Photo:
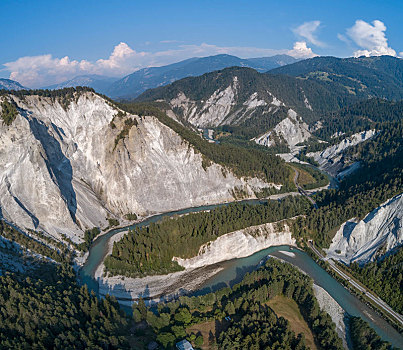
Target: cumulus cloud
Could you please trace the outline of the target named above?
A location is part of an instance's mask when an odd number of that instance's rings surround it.
[[[300,42],[295,42],[293,48],[293,49],[288,51],[287,54],[294,57],[295,58],[301,59],[310,58],[318,56],[318,55],[313,52],[311,48],[307,47],[307,43],[302,41]]]
[[[28,56],[22,57],[13,62],[9,62],[4,64],[6,70],[10,71],[10,79],[15,80],[26,86],[33,87],[39,87],[68,80],[78,75],[89,74],[99,74],[111,76],[120,76],[143,66],[145,56],[148,55],[144,52],[137,52],[132,49],[125,43],[119,43],[114,49],[108,59],[100,59],[95,62],[84,60],[73,60],[66,56],[62,58],[56,58],[49,54],[36,56]]]
[[[353,26],[347,30],[347,35],[355,44],[361,48],[353,53],[355,57],[364,56],[376,56],[385,55],[396,56],[396,51],[388,46],[388,41],[385,34],[386,28],[385,24],[379,20],[374,20],[371,24],[362,20],[357,20]]]
[[[320,21],[316,20],[314,21],[306,22],[294,29],[293,30],[294,33],[299,36],[306,39],[306,40],[314,45],[321,47],[325,46],[325,44],[318,39],[315,34],[321,23]]]
[[[221,54],[229,54],[241,57],[253,57],[272,56],[278,54],[288,54],[297,58],[306,58],[316,56],[307,46],[305,42],[297,42],[292,50],[283,49],[279,50],[251,47],[235,47],[231,46],[225,47],[203,43],[199,45],[178,45],[171,49],[153,52],[149,51],[138,52],[125,43],[122,42],[115,46],[109,57],[104,59],[99,59],[95,61],[84,60],[76,60],[66,56],[62,58],[54,57],[50,54],[35,56],[30,56],[22,57],[12,62],[4,63],[5,70],[10,72],[10,78],[19,82],[23,85],[34,88],[46,86],[63,82],[79,75],[90,74],[96,74],[109,76],[120,77],[131,73],[139,69],[152,66],[159,66],[168,64],[192,57],[200,57]]]

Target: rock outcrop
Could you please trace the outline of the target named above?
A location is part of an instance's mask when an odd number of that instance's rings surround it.
[[[292,237],[289,226],[283,221],[275,223],[270,223],[247,228],[223,235],[201,247],[199,253],[196,257],[189,259],[173,258],[186,270],[165,275],[148,276],[143,278],[130,278],[121,276],[105,277],[103,263],[98,267],[95,276],[99,284],[99,290],[101,295],[111,294],[118,298],[120,302],[131,304],[135,300],[141,297],[158,301],[160,298],[169,299],[175,296],[182,295],[198,288],[211,277],[222,269],[217,263],[227,260],[249,256],[258,251],[272,246],[285,245],[295,245],[295,239]],[[112,240],[109,245],[109,254],[112,249]]]
[[[122,218],[129,213],[135,213],[141,216],[183,208],[234,200],[234,193],[242,193],[254,198],[254,191],[270,186],[257,178],[239,179],[228,170],[215,163],[203,168],[203,156],[171,129],[152,116],[127,115],[99,95],[86,90],[65,101],[62,97],[25,96],[9,95],[0,98],[12,101],[20,112],[10,126],[0,122],[0,215],[23,228],[42,230],[59,239],[66,235],[76,242],[81,242],[84,230],[95,226],[106,227],[108,217]]]
[[[289,147],[291,151],[296,151],[298,148],[297,144],[302,143],[307,140],[311,137],[311,133],[309,131],[309,127],[297,114],[293,109],[289,109],[287,114],[287,118],[284,119],[279,123],[270,131],[257,138],[253,139],[257,143],[269,147],[275,145],[280,141],[285,143]]]
[[[308,157],[312,157],[315,161],[319,163],[319,167],[333,176],[337,175],[343,171],[348,171],[343,175],[346,175],[349,170],[345,168],[347,168],[348,164],[346,164],[343,154],[344,150],[352,146],[354,146],[371,138],[377,134],[375,130],[362,131],[364,132],[357,133],[345,139],[337,144],[328,147],[322,151],[306,153]],[[354,169],[358,166],[357,162],[350,171]]]
[[[341,261],[348,264],[355,262],[362,264],[375,259],[378,256],[384,254],[403,243],[403,194],[400,194],[380,206],[367,215],[364,219],[358,222],[355,220],[350,220],[343,224],[336,234],[327,252],[328,257]]]
[[[316,298],[322,311],[324,311],[329,314],[336,326],[336,331],[343,342],[344,349],[349,349],[347,340],[346,329],[346,321],[348,317],[342,307],[321,287],[313,283],[313,290]]]
[[[289,226],[285,223],[269,223],[250,227],[220,236],[214,241],[203,245],[200,249],[198,255],[190,259],[174,258],[179,264],[187,269],[192,269],[208,265],[235,258],[240,258],[248,256],[256,252],[271,246],[288,245],[295,245],[296,241],[292,236]]]

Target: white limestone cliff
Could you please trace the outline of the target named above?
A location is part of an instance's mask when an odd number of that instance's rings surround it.
[[[324,311],[329,314],[332,320],[336,326],[336,331],[341,339],[342,339],[344,348],[348,349],[347,341],[346,336],[346,313],[340,305],[321,287],[313,283],[313,288],[314,294],[317,300],[322,311]]]
[[[271,246],[286,245],[295,245],[296,242],[287,224],[284,223],[280,230],[275,222],[266,224],[250,227],[220,236],[215,241],[206,243],[201,247],[197,256],[189,259],[184,259],[176,257],[173,260],[178,262],[178,264],[188,269],[196,268],[217,263],[223,261],[235,258],[240,258],[248,256],[256,252]]]
[[[332,146],[328,147],[322,151],[313,152],[307,153],[307,157],[312,157],[315,161],[319,163],[319,167],[333,176],[335,176],[342,171],[346,164],[345,163],[343,157],[343,153],[345,149],[363,142],[371,138],[376,135],[376,130],[370,130],[366,131],[360,132],[346,138],[337,144]],[[356,168],[358,165],[353,166]]]
[[[309,127],[297,114],[293,109],[289,109],[287,114],[287,118],[284,119],[276,125],[273,129],[259,137],[253,140],[258,144],[263,145],[268,147],[272,146],[276,144],[276,139],[284,141],[291,151],[298,149],[297,144],[302,143],[307,140],[311,137],[311,133],[309,131]]]
[[[196,257],[189,259],[173,258],[186,270],[165,275],[149,276],[142,278],[131,278],[120,276],[104,276],[104,264],[99,265],[95,275],[98,281],[101,295],[110,294],[122,299],[128,299],[127,304],[133,303],[129,299],[137,299],[141,297],[146,297],[157,301],[160,297],[169,298],[176,295],[181,295],[196,289],[211,277],[222,269],[217,263],[231,259],[249,256],[258,251],[272,246],[285,245],[295,245],[295,240],[292,236],[289,227],[284,221],[276,223],[270,223],[247,228],[223,235],[201,247],[199,253]],[[112,251],[112,242],[109,246],[109,253]]]
[[[375,259],[378,255],[382,255],[395,248],[403,244],[403,193],[389,200],[371,212],[362,220],[358,222],[355,220],[350,220],[343,224],[336,234],[327,252],[327,256],[333,259],[341,261],[348,264],[355,262],[362,264]]]
[[[179,92],[177,96],[167,101],[176,114],[171,109],[168,114],[176,120],[184,119],[195,127],[202,128],[216,127],[222,125],[237,125],[252,117],[258,108],[260,113],[267,114],[269,119],[272,114],[276,113],[281,106],[285,106],[285,104],[273,95],[270,91],[262,92],[254,92],[247,96],[240,96],[240,87],[236,75],[228,86],[218,89],[210,96],[202,100],[197,101],[190,98],[183,92]]]
[[[20,97],[9,95],[0,98],[12,100],[18,108],[19,114],[9,127],[0,121],[0,216],[24,229],[42,230],[61,240],[64,234],[77,243],[82,241],[84,230],[95,226],[106,227],[108,217],[122,218],[127,213],[135,213],[141,216],[183,208],[234,200],[234,193],[245,193],[247,197],[255,198],[254,192],[264,187],[272,186],[256,178],[248,179],[239,179],[228,170],[216,164],[204,168],[202,155],[172,130],[153,117],[126,116],[114,119],[114,128],[110,123],[119,110],[101,97],[90,91],[75,95],[66,105],[61,99],[31,95]],[[127,117],[135,121],[125,137],[119,139],[119,135]]]

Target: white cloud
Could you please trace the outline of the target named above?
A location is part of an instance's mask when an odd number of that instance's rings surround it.
[[[294,57],[301,58],[306,58],[316,56],[307,46],[305,42],[297,42],[292,50],[276,50],[263,48],[249,47],[222,47],[205,43],[198,45],[178,45],[172,49],[153,52],[149,51],[137,52],[125,43],[122,42],[113,48],[113,51],[107,59],[99,59],[95,61],[81,60],[75,60],[68,57],[58,58],[54,57],[50,54],[35,56],[30,56],[22,57],[12,62],[4,63],[5,71],[10,71],[10,78],[19,82],[24,86],[33,87],[41,87],[63,82],[78,75],[89,74],[96,74],[119,77],[129,74],[137,70],[145,67],[166,65],[172,63],[192,57],[201,57],[219,54],[229,54],[241,57],[253,57],[272,56],[278,54],[288,54]]]
[[[72,78],[77,75],[90,74],[99,74],[111,76],[120,76],[144,66],[147,53],[143,52],[137,52],[132,49],[125,43],[121,43],[116,46],[108,59],[100,59],[95,62],[91,62],[87,60],[72,60],[67,56],[60,58],[54,58],[50,54],[35,56],[28,56],[22,57],[13,62],[9,62],[4,64],[6,70],[10,71],[10,79],[15,80],[29,87],[39,87],[61,82]]]
[[[160,43],[164,44],[168,44],[179,43],[183,41],[175,40],[163,40],[161,41],[160,42]]]
[[[399,57],[403,57],[403,51],[399,53]]]
[[[351,42],[345,35],[338,33],[337,36],[338,39],[348,44],[352,43]]]
[[[294,29],[293,30],[294,33],[299,36],[306,39],[306,40],[314,45],[321,47],[325,46],[325,44],[319,40],[318,39],[315,34],[321,23],[321,22],[317,20],[315,21],[306,22]]]
[[[378,20],[373,20],[372,25],[362,20],[356,20],[355,24],[351,28],[347,29],[347,33],[348,37],[352,39],[355,44],[361,48],[361,49],[354,52],[354,57],[365,56],[376,56],[385,55],[396,56],[396,51],[388,46],[388,41],[385,35],[386,27],[384,23]]]
[[[302,59],[315,57],[319,56],[313,52],[311,48],[307,47],[307,43],[302,41],[300,42],[295,42],[293,48],[293,49],[288,51],[287,54],[296,58]]]

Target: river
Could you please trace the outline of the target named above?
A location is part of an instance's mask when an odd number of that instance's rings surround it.
[[[403,348],[403,336],[399,333],[383,319],[346,289],[310,258],[306,253],[294,248],[292,254],[286,255],[280,251],[291,252],[290,247],[286,246],[280,247],[271,247],[256,253],[248,257],[223,262],[219,264],[223,269],[203,284],[195,294],[205,293],[216,290],[225,286],[230,286],[241,281],[246,272],[250,272],[257,268],[262,259],[266,258],[269,254],[280,258],[296,266],[313,278],[314,282],[326,290],[339,304],[348,314],[361,317],[370,324],[383,339],[388,341],[397,347]],[[81,283],[87,284],[90,289],[98,293],[98,283],[93,277],[97,268],[103,262],[108,250],[108,242],[112,236],[122,231],[126,231],[130,228],[145,226],[158,221],[165,217],[209,210],[225,205],[230,203],[224,203],[222,204],[201,206],[155,215],[131,226],[112,230],[103,235],[99,236],[93,243],[90,248],[89,255],[84,265],[80,270],[79,275]],[[267,200],[245,200],[238,203],[261,204]]]
[[[196,295],[204,294],[224,287],[233,285],[240,282],[245,274],[258,268],[260,262],[265,259],[268,255],[277,257],[290,263],[297,267],[310,276],[316,284],[320,286],[328,292],[349,315],[362,317],[380,335],[382,339],[389,341],[392,345],[403,349],[403,336],[373,310],[362,302],[317,264],[309,255],[298,249],[287,246],[276,246],[260,251],[246,258],[235,259],[221,263],[223,270],[219,272],[211,278],[205,282],[195,294]],[[283,253],[288,252],[288,254]]]

